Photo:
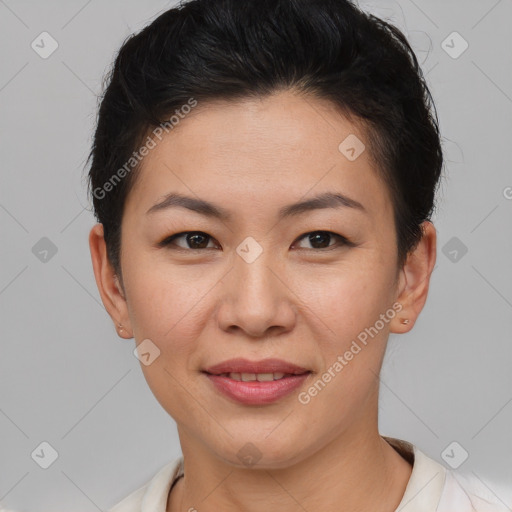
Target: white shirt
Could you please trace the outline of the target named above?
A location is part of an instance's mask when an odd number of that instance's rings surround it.
[[[500,500],[512,499],[512,483],[507,491],[502,490],[498,497],[492,492],[477,481],[448,469],[423,453],[415,445],[403,440],[382,436],[399,453],[413,464],[412,472],[401,501],[395,512],[511,512]],[[183,457],[179,458],[166,465],[145,485],[134,492],[107,512],[165,512],[170,489],[174,482],[184,474]]]

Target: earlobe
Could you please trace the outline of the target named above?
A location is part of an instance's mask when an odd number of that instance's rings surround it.
[[[103,225],[98,222],[91,230],[89,236],[89,244],[92,262],[96,283],[104,306],[117,328],[118,334],[122,337],[131,338],[130,332],[131,330],[126,299],[118,278],[113,269],[108,258],[104,236]],[[120,323],[124,329],[119,329]]]
[[[410,331],[413,327],[426,302],[430,281],[430,277],[434,267],[436,259],[436,242],[437,236],[435,228],[431,222],[426,221],[422,223],[423,236],[414,250],[409,253],[406,263],[401,271],[396,301],[402,304],[403,307],[399,314],[392,320],[390,327],[390,331],[394,333],[404,333]]]

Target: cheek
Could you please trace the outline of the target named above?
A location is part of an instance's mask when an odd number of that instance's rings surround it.
[[[354,417],[367,408],[361,406],[376,398],[377,379],[385,352],[388,333],[388,323],[380,323],[375,328],[376,322],[381,322],[380,315],[391,309],[390,298],[387,289],[387,281],[380,272],[356,272],[338,273],[337,277],[326,278],[321,284],[310,288],[301,298],[310,306],[309,319],[309,326],[317,326],[318,331],[314,334],[316,344],[321,355],[322,367],[311,387],[305,390],[301,403],[308,410],[318,417],[329,418],[326,425],[336,430],[341,422]],[[333,407],[337,412],[336,416],[332,414]]]
[[[325,328],[329,327],[342,338],[355,334],[369,323],[373,324],[380,314],[390,306],[389,302],[392,297],[390,271],[389,266],[380,265],[377,261],[364,263],[361,257],[360,263],[337,267],[320,273],[310,272],[308,276],[304,275],[301,284],[298,288],[301,301],[314,311],[326,323]]]
[[[372,378],[371,370],[378,373],[385,350],[389,329],[389,323],[395,313],[392,307],[391,281],[389,268],[375,264],[366,266],[338,269],[320,279],[311,279],[304,282],[300,296],[302,302],[308,306],[303,315],[308,315],[310,319],[310,326],[317,330],[314,336],[319,347],[325,369],[330,368],[337,376],[335,380],[344,381],[343,387],[357,393],[363,381],[371,382]],[[343,369],[332,367],[341,355],[343,362]],[[382,321],[382,313],[386,317]]]
[[[130,316],[135,339],[139,343],[149,338],[159,350],[159,355],[148,367],[141,362],[141,367],[148,385],[161,406],[172,415],[175,420],[185,422],[189,415],[193,413],[200,415],[200,410],[195,411],[195,402],[190,397],[200,396],[200,389],[194,389],[199,384],[191,376],[197,369],[197,363],[194,357],[198,350],[198,341],[211,314],[208,291],[214,287],[216,280],[214,274],[210,269],[209,278],[197,274],[191,266],[157,265],[153,262],[143,265],[134,261],[132,266],[127,266],[127,278]]]
[[[147,338],[158,340],[163,350],[168,349],[172,346],[172,350],[180,352],[186,347],[190,347],[192,341],[196,339],[201,329],[206,292],[215,284],[215,278],[212,272],[208,274],[202,269],[196,269],[192,266],[171,265],[153,260],[142,261],[143,258],[134,259],[126,267],[126,283],[129,311],[135,338],[139,340]]]
[[[208,315],[205,309],[208,303],[204,295],[209,288],[206,283],[204,288],[194,281],[173,269],[172,276],[170,270],[149,265],[145,267],[134,267],[128,280],[130,288],[128,292],[130,315],[135,339],[138,344],[148,339],[158,348],[159,355],[151,364],[146,366],[141,361],[141,368],[147,383],[158,402],[177,421],[185,422],[191,413],[200,415],[201,411],[194,410],[195,404],[191,397],[200,396],[199,391],[195,390],[196,380],[191,378],[191,372],[196,371],[193,367],[193,358]]]

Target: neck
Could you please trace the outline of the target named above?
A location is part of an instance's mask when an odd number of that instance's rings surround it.
[[[249,512],[295,512],[299,510],[339,510],[341,503],[344,511],[357,512],[371,510],[394,512],[400,503],[413,468],[379,434],[376,429],[371,431],[345,432],[313,454],[286,468],[272,469],[238,468],[224,462],[181,431],[180,436],[185,464],[183,477],[176,484],[169,497],[167,512],[183,511],[216,512],[237,512],[241,510]]]

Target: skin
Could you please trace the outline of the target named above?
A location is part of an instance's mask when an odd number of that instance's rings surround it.
[[[365,141],[365,134],[324,101],[285,90],[265,98],[199,105],[145,157],[138,180],[128,197],[122,223],[121,280],[117,278],[107,258],[101,223],[91,229],[89,240],[96,281],[105,306],[123,338],[150,339],[162,353],[151,365],[140,365],[154,396],[177,423],[185,464],[185,476],[177,482],[169,496],[167,511],[255,511],[338,510],[341,502],[345,511],[379,510],[392,512],[399,505],[411,474],[411,466],[378,434],[378,378],[389,334],[410,332],[425,303],[436,256],[436,231],[430,222],[423,223],[424,236],[401,270],[397,266],[397,243],[390,193],[374,169],[367,150],[351,162],[337,148],[350,133]],[[200,370],[235,356],[255,360],[274,356],[312,370],[302,388],[273,404],[260,406],[238,404],[218,393]],[[308,389],[350,346],[352,341],[398,301],[403,308],[306,406],[298,401],[298,393]],[[145,214],[148,209],[171,191],[206,200],[228,209],[234,215],[230,221],[215,220],[181,207]],[[345,207],[318,209],[277,222],[277,211],[282,207],[324,192],[339,192],[361,203],[367,212]],[[235,250],[246,237],[253,237],[264,251],[253,263],[247,263]],[[168,235],[197,230],[210,236],[195,242],[182,236],[173,246],[156,247]],[[340,234],[357,245],[343,245],[333,236],[324,240],[331,250],[303,235],[321,230]],[[261,454],[258,463],[248,468],[236,455],[250,441]]]

